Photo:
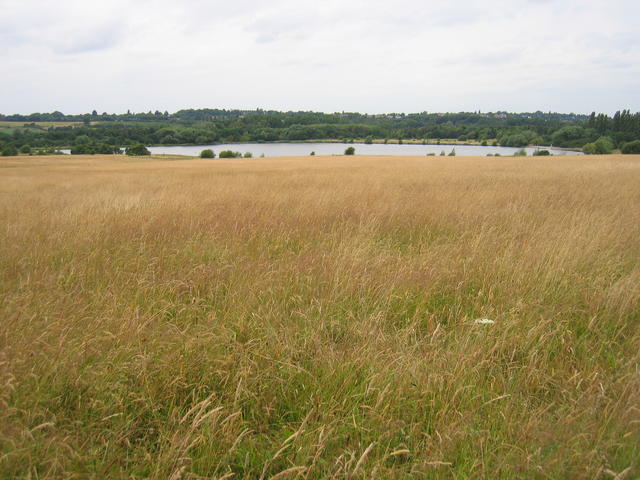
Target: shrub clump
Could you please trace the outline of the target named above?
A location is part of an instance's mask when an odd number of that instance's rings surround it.
[[[630,142],[626,143],[622,146],[621,152],[624,154],[640,154],[640,140]]]
[[[121,149],[117,146],[106,144],[102,144],[82,143],[71,146],[70,153],[73,155],[92,155],[99,154],[103,155],[118,154],[122,153]],[[140,153],[138,154],[130,154],[133,155],[147,155],[151,153]],[[145,150],[146,150],[146,147],[142,146]]]
[[[235,152],[231,150],[224,150],[219,153],[219,158],[241,158],[242,156],[243,155],[239,152]]]
[[[3,149],[2,150],[2,156],[17,156],[18,154],[18,149],[14,145],[8,144],[10,145],[5,145]]]
[[[601,137],[594,142],[585,144],[583,147],[583,152],[586,154],[611,154],[614,148],[613,141],[608,137]]]
[[[126,152],[125,153],[130,156],[142,156],[151,155],[150,151],[142,144],[136,144],[126,148]]]
[[[209,149],[203,149],[200,154],[200,158],[206,158],[208,159],[215,158],[215,154],[213,150]]]

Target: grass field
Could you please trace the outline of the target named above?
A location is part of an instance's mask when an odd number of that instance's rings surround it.
[[[36,131],[43,132],[49,128],[73,126],[80,126],[84,124],[81,122],[64,122],[60,121],[44,122],[22,122],[4,121],[0,121],[0,133],[13,134],[14,130],[36,129]],[[95,125],[95,122],[91,123]]]
[[[117,157],[54,157],[0,158],[0,478],[255,479],[377,478],[381,479],[448,478],[632,479],[640,474],[640,156],[501,158],[332,157],[174,161]],[[475,323],[478,318],[492,319],[494,324]]]

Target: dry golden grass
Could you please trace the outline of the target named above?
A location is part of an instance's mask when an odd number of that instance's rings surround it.
[[[640,475],[640,157],[457,158],[341,157],[167,161],[110,157],[58,157],[2,158],[0,162],[0,477],[5,478],[309,479],[320,478],[614,478]],[[488,326],[473,323],[484,316],[496,321]]]

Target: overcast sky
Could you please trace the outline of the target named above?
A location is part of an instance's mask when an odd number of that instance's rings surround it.
[[[254,109],[381,112],[534,110],[588,113],[593,110],[611,113],[622,108],[640,109],[640,0],[269,0],[0,0],[0,113],[27,113],[59,110],[66,113],[142,111],[208,107]]]

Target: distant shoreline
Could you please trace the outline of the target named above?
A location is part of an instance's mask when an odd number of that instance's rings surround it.
[[[285,144],[330,143],[349,145],[363,144],[361,145],[374,144],[402,145],[457,146],[475,146],[498,147],[508,147],[501,145],[493,145],[494,140],[484,145],[478,141],[473,142],[450,139],[441,139],[439,142],[432,139],[425,141],[416,139],[404,140],[401,143],[397,140],[389,141],[385,142],[384,139],[375,139],[368,143],[361,139],[355,139],[352,141],[346,142],[340,139],[318,139],[316,140],[287,140],[267,141],[221,142],[203,144],[199,143],[167,144],[151,144],[146,147],[190,147],[204,145],[210,146],[225,145],[240,145]],[[527,146],[511,147],[508,148],[526,148],[549,149],[567,151],[575,151],[582,152],[582,148],[576,148],[536,145],[525,145]]]

